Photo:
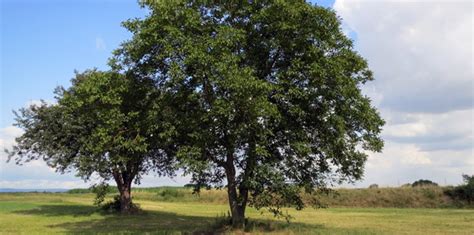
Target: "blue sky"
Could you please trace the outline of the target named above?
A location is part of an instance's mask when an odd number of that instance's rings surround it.
[[[59,85],[67,86],[76,69],[80,71],[89,68],[96,67],[102,69],[106,69],[107,60],[113,49],[130,36],[128,32],[120,26],[120,22],[128,18],[139,17],[145,15],[145,10],[140,8],[135,1],[22,1],[7,0],[2,2],[1,37],[2,52],[1,57],[2,94],[1,117],[0,126],[11,125],[13,116],[11,111],[23,106],[29,101],[42,99],[49,100],[53,99],[52,90]]]
[[[383,135],[386,142],[386,148],[382,154],[371,154],[367,164],[366,179],[355,186],[365,186],[372,183],[392,186],[422,178],[432,179],[441,183],[456,184],[461,181],[461,173],[474,173],[473,146],[473,119],[472,20],[473,5],[468,1],[451,2],[447,1],[431,2],[349,1],[316,1],[321,5],[334,8],[343,20],[343,30],[355,40],[355,48],[366,58],[377,80],[364,87],[364,92],[371,97],[387,122]],[[120,22],[129,18],[145,16],[146,12],[134,1],[71,1],[49,0],[40,1],[2,0],[1,5],[1,15],[0,148],[9,148],[21,131],[11,126],[13,122],[12,111],[42,99],[49,101],[53,100],[53,90],[57,85],[67,86],[75,71],[91,68],[107,69],[106,64],[112,50],[118,47],[121,42],[129,38],[130,34],[120,26]],[[73,187],[86,185],[71,174],[63,175],[55,173],[41,162],[34,162],[21,167],[4,163],[5,154],[1,153],[0,162],[0,187]],[[144,179],[144,186],[186,183],[186,178],[179,177],[173,180],[149,176]]]

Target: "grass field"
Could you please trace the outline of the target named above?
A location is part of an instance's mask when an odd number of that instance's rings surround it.
[[[8,193],[0,194],[0,234],[11,234],[92,233],[128,234],[132,233],[173,234],[191,233],[210,234],[214,232],[238,233],[249,232],[253,233],[296,234],[474,234],[474,209],[428,209],[398,208],[339,208],[317,209],[308,208],[301,211],[287,210],[294,218],[289,224],[282,220],[275,219],[268,213],[262,214],[252,209],[248,209],[248,216],[252,222],[247,231],[237,231],[225,230],[217,226],[228,210],[228,205],[221,203],[213,203],[198,201],[169,201],[147,200],[157,193],[145,192],[136,192],[134,195],[144,212],[140,214],[129,216],[102,213],[92,206],[93,194],[41,193]]]

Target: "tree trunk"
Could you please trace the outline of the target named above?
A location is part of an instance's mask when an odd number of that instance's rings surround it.
[[[245,226],[245,209],[246,205],[244,205],[234,204],[234,206],[231,211],[232,219],[232,226],[235,228],[244,228]]]
[[[232,226],[235,228],[244,228],[245,224],[245,218],[246,200],[242,200],[243,198],[238,196],[236,188],[229,185],[228,186],[228,195],[230,210],[231,208]]]
[[[236,175],[235,168],[233,162],[233,156],[229,155],[227,159],[226,167],[225,167],[227,179],[228,184],[227,185],[229,205],[231,210],[232,222],[232,226],[235,228],[244,228],[245,224],[245,212],[247,201],[247,196],[248,194],[246,189],[244,193],[241,189],[240,191],[240,195],[238,194],[237,189],[237,184],[235,178],[235,173]]]
[[[226,172],[228,184],[228,192],[229,202],[231,210],[232,220],[232,226],[235,228],[245,228],[245,213],[248,197],[249,190],[246,184],[249,179],[253,173],[253,170],[256,163],[256,159],[254,154],[255,148],[255,142],[250,143],[250,144],[250,152],[248,156],[247,164],[245,168],[242,182],[238,186],[235,177],[236,174],[235,167],[233,163],[233,154],[229,153],[227,157],[226,168]]]
[[[114,173],[114,178],[116,182],[120,195],[119,197],[120,201],[120,212],[123,214],[129,214],[131,211],[132,207],[131,188],[131,184],[133,180],[134,179],[130,177],[130,178],[126,177],[127,174],[121,174],[117,172]]]
[[[120,190],[120,212],[123,214],[127,214],[131,212],[132,204],[131,191],[131,187],[127,185],[123,185],[125,186],[122,186],[122,190]]]

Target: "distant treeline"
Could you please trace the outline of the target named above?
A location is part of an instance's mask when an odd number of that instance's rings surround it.
[[[375,207],[398,208],[450,208],[473,207],[472,203],[451,195],[456,189],[456,187],[441,187],[433,185],[424,185],[426,186],[412,187],[374,188],[340,189],[336,189],[326,193],[319,194],[316,198],[319,206],[336,207]],[[200,195],[193,193],[192,187],[151,187],[149,188],[135,188],[132,195],[134,199],[141,200],[146,200],[172,202],[182,201],[183,202],[195,202],[228,204],[226,191],[213,189],[209,190],[201,190]],[[72,189],[66,193],[92,193],[91,189]],[[109,193],[113,194],[118,193],[115,187],[109,186]],[[303,195],[305,200],[315,203],[314,199],[308,195]]]

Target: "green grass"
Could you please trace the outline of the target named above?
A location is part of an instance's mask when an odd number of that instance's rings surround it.
[[[140,214],[128,216],[101,213],[92,205],[93,195],[88,193],[80,194],[54,193],[16,193],[0,194],[0,233],[44,234],[61,233],[78,233],[87,234],[98,233],[121,234],[146,233],[155,234],[177,234],[198,232],[207,233],[215,232],[240,233],[244,231],[233,231],[215,227],[229,209],[225,203],[211,203],[199,201],[159,201],[158,199],[174,193],[146,192],[135,192],[135,202],[140,204],[144,212]],[[362,208],[340,208],[318,209],[307,208],[301,211],[287,210],[294,218],[290,224],[282,220],[275,219],[268,213],[263,214],[250,208],[247,214],[252,224],[248,230],[253,233],[296,234],[474,234],[474,209],[464,209]]]

